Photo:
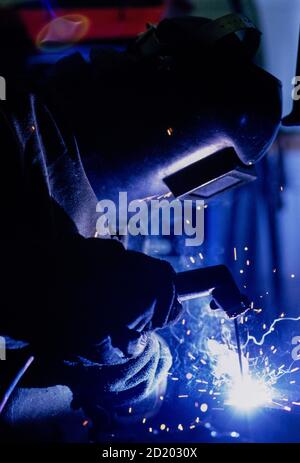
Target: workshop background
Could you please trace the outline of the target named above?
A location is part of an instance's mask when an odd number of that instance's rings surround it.
[[[282,128],[268,155],[257,166],[258,180],[232,192],[225,193],[209,203],[205,211],[205,241],[199,248],[189,248],[184,245],[184,237],[130,237],[129,247],[170,261],[177,271],[224,263],[229,266],[241,288],[250,296],[255,312],[251,321],[255,327],[258,339],[271,328],[273,320],[285,317],[297,318],[300,314],[300,242],[299,238],[300,216],[300,132],[297,127]],[[300,19],[300,0],[191,0],[155,1],[145,0],[45,0],[38,2],[1,0],[1,36],[5,36],[10,51],[25,58],[24,66],[32,73],[78,50],[87,60],[91,46],[99,45],[121,49],[144,28],[145,23],[157,23],[163,16],[196,15],[213,19],[231,12],[239,12],[248,16],[263,33],[261,47],[256,61],[283,82],[283,117],[291,112],[293,103],[291,96],[292,82],[296,69]],[[251,414],[238,413],[217,404],[218,398],[210,388],[209,381],[202,371],[206,368],[206,357],[202,353],[198,340],[205,335],[214,340],[217,323],[224,323],[220,317],[208,315],[205,302],[190,302],[184,318],[177,327],[168,328],[165,334],[176,353],[166,396],[161,398],[163,405],[156,416],[134,418],[135,410],[129,410],[127,419],[132,417],[132,427],[117,432],[109,438],[128,441],[229,442],[263,442],[300,441],[300,377],[298,373],[299,361],[294,363],[292,371],[284,378],[282,387],[289,398],[272,408],[262,406]],[[263,361],[269,369],[279,369],[285,361],[283,355],[276,359],[276,351],[286,346],[286,353],[290,356],[293,335],[300,334],[300,322],[285,321],[276,325],[276,333],[271,332],[263,346]],[[81,18],[78,29],[64,31],[68,45],[58,44],[53,30],[47,25],[54,18],[73,14]],[[77,433],[72,423],[66,423],[61,435],[68,440],[78,440],[72,433]],[[93,186],[97,195],[97,179],[93,178]],[[22,36],[22,48],[18,41]]]

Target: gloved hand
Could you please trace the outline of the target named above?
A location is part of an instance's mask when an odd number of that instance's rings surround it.
[[[126,405],[139,403],[152,397],[157,403],[157,395],[166,383],[167,375],[172,363],[172,356],[165,342],[154,331],[176,321],[181,312],[181,306],[177,300],[174,269],[168,263],[134,251],[126,251],[118,241],[106,241],[99,240],[85,240],[84,245],[93,249],[92,261],[98,265],[105,253],[108,259],[102,271],[94,269],[90,288],[93,293],[93,298],[87,298],[88,291],[84,291],[87,300],[95,301],[90,307],[90,321],[86,326],[81,322],[78,326],[78,320],[75,329],[79,326],[82,332],[81,339],[86,338],[91,344],[91,348],[84,348],[80,340],[74,348],[72,357],[65,357],[64,363],[67,368],[66,379],[67,383],[72,390],[74,399],[73,406],[83,408],[85,412],[95,423],[100,420],[103,427],[101,412],[99,417],[99,409],[107,410]],[[77,309],[79,306],[80,294],[76,293]],[[81,282],[81,291],[85,287]]]
[[[133,406],[135,419],[139,416],[139,420],[146,415],[157,412],[162,403],[159,397],[165,393],[167,384],[168,372],[172,364],[172,356],[166,343],[158,334],[149,332],[143,336],[145,340],[145,347],[141,353],[131,358],[117,358],[103,362],[104,358],[100,355],[97,363],[81,357],[70,361],[64,361],[65,368],[64,375],[66,379],[65,383],[71,388],[73,395],[72,408],[82,408],[85,414],[93,423],[93,433],[108,431],[115,428],[115,419],[118,423],[118,415],[123,416],[130,420],[131,416],[128,412],[128,406]],[[106,340],[103,344],[103,351],[114,352],[109,347],[110,340]],[[121,422],[125,423],[123,418]]]
[[[113,348],[117,348],[121,356],[130,357],[138,354],[143,349],[142,332],[153,331],[174,322],[181,312],[181,307],[177,300],[174,280],[176,275],[171,265],[164,261],[133,251],[127,251],[117,240],[85,239],[78,236],[55,243],[55,249],[48,251],[50,264],[44,277],[49,288],[42,307],[35,313],[36,317],[30,324],[30,334],[22,338],[34,344],[36,353],[42,350],[52,357],[65,358],[75,355],[81,355],[90,358],[95,349],[105,338],[110,337]]]
[[[175,272],[168,262],[151,257],[135,251],[125,251],[125,258],[120,269],[121,274],[116,282],[116,287],[124,302],[118,313],[118,326],[114,326],[110,333],[113,345],[120,348],[126,355],[133,355],[139,353],[143,348],[143,343],[141,334],[144,332],[155,330],[176,322],[182,311],[182,307],[177,298],[175,283]]]
[[[166,381],[168,372],[172,364],[172,358],[168,347],[164,340],[158,335],[154,333],[148,333],[145,337],[145,346],[144,351],[132,358],[117,358],[111,362],[103,363],[103,359],[99,358],[99,362],[92,362],[87,359],[79,358],[73,361],[65,361],[68,379],[71,383],[72,390],[75,391],[74,406],[78,405],[83,406],[83,401],[86,407],[89,403],[91,408],[100,405],[113,408],[142,401],[147,398],[151,394],[156,392],[157,388],[162,382]]]

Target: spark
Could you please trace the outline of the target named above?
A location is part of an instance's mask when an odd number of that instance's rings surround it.
[[[237,250],[235,246],[234,249],[234,260],[237,261]]]
[[[268,331],[265,333],[263,335],[259,341],[252,335],[249,335],[248,338],[248,342],[251,341],[253,341],[253,343],[259,346],[261,346],[264,344],[266,337],[270,335],[274,330],[274,329],[277,324],[278,323],[284,321],[300,321],[300,317],[288,317],[284,318],[280,317],[282,318],[275,319],[272,323]],[[263,328],[264,326],[266,330],[266,326],[264,323]]]
[[[201,412],[206,413],[208,410],[208,405],[206,403],[202,403],[204,404],[201,404],[200,408]]]

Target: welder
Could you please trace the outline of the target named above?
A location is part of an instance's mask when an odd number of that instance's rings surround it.
[[[74,406],[82,407],[96,421],[99,410],[136,403],[157,396],[164,388],[172,360],[168,346],[156,331],[178,320],[182,309],[177,297],[176,274],[168,263],[125,248],[117,239],[95,239],[97,197],[115,199],[119,191],[128,191],[129,197],[141,198],[170,191],[179,198],[192,193],[196,197],[205,198],[254,178],[253,164],[263,156],[276,135],[281,118],[280,85],[276,79],[251,62],[259,41],[259,33],[246,18],[231,15],[226,20],[212,21],[201,18],[168,19],[156,27],[152,26],[124,51],[93,50],[89,63],[76,53],[53,66],[46,76],[31,84],[31,92],[11,88],[8,81],[7,100],[0,108],[0,135],[2,154],[2,184],[7,184],[2,206],[5,225],[1,231],[1,263],[5,270],[2,287],[0,334],[7,336],[6,382],[10,381],[18,367],[31,355],[35,360],[21,383],[27,389],[62,384],[72,388]],[[223,308],[231,316],[243,309],[243,299],[226,269],[219,267],[202,274],[201,290],[213,288],[213,308]],[[16,405],[13,414],[11,405],[19,399],[13,393],[2,414],[8,422],[17,421]],[[186,171],[192,165],[199,176]],[[235,34],[244,31],[243,41]],[[2,395],[7,390],[3,382]]]

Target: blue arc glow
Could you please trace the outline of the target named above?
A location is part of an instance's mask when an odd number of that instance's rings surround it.
[[[226,402],[227,404],[235,407],[242,410],[249,411],[254,409],[258,407],[265,406],[272,403],[272,390],[262,381],[252,379],[250,376],[246,375],[246,376],[235,381],[231,387],[229,391],[228,398]]]
[[[258,407],[266,406],[270,406],[275,395],[275,391],[269,383],[262,378],[252,378],[248,360],[244,355],[242,358],[243,369],[244,373],[242,378],[239,366],[237,352],[225,344],[220,343],[214,340],[208,340],[207,344],[212,361],[213,371],[213,375],[217,383],[225,386],[226,396],[225,404],[232,406],[238,409],[246,411],[252,410]]]

